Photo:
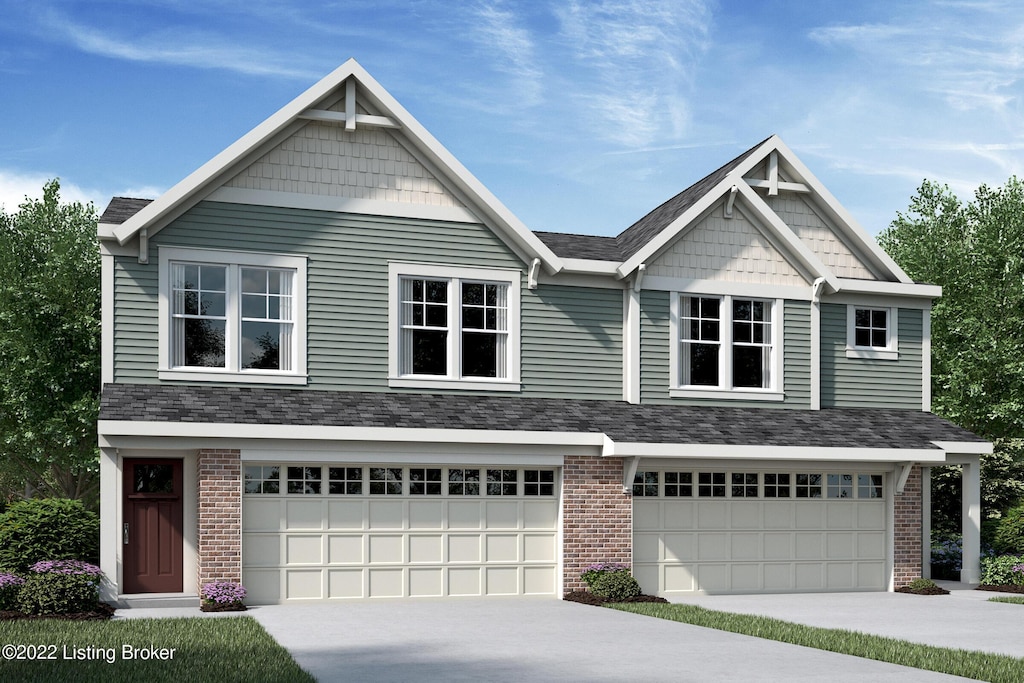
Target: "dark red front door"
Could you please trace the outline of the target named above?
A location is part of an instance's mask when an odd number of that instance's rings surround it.
[[[174,593],[183,591],[182,531],[183,525],[182,481],[182,461],[169,459],[124,459],[124,521],[122,530],[124,586],[122,593]]]

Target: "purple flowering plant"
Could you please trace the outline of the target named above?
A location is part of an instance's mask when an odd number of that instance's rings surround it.
[[[97,566],[83,561],[75,560],[46,560],[37,562],[30,567],[31,571],[35,573],[46,573],[89,576],[98,580],[102,580],[103,576],[102,570]]]
[[[202,591],[203,600],[209,603],[222,604],[231,604],[240,603],[246,597],[247,591],[241,584],[230,582],[212,582],[204,585]]]
[[[1024,575],[1024,563],[1014,565],[1011,569],[1012,572],[1017,573]]]
[[[606,573],[619,572],[624,571],[628,572],[630,568],[628,564],[609,562],[603,562],[599,563],[593,563],[587,566],[581,574],[581,579],[591,588],[594,582],[601,576]]]
[[[25,583],[25,579],[15,574],[8,572],[0,572],[0,610],[6,610],[13,609],[15,600],[21,587]]]
[[[25,583],[25,579],[15,574],[7,572],[0,573],[0,590],[18,587]]]

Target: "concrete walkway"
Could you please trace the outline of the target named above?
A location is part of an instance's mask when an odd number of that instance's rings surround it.
[[[553,600],[497,600],[493,599],[259,607],[250,612],[295,658],[297,662],[320,681],[628,681],[858,681],[940,681],[957,679],[930,672],[600,608]]]
[[[1020,605],[988,602],[988,598],[1012,594],[976,590],[958,582],[936,582],[952,592],[945,596],[921,596],[898,593],[854,593],[706,596],[672,598],[673,602],[698,605],[721,611],[768,616],[786,621],[813,626],[844,629],[891,637],[923,644],[1024,657],[1024,637],[1020,634],[1024,621],[1024,606]]]

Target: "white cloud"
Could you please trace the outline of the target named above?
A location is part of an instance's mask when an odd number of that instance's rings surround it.
[[[45,20],[45,28],[87,53],[123,60],[166,64],[206,69],[220,69],[249,75],[286,77],[306,80],[315,79],[322,75],[314,71],[297,68],[295,54],[276,55],[267,49],[246,46],[231,42],[216,34],[181,30],[152,33],[129,39],[106,34],[97,29],[74,22],[68,17],[50,13]]]
[[[55,178],[58,178],[58,174],[13,171],[0,169],[0,208],[7,213],[13,213],[25,202],[26,198],[38,199],[42,197],[44,184]],[[87,188],[67,179],[60,179],[60,196],[62,201],[69,202],[93,203],[98,213],[102,211],[113,196],[124,196],[142,198],[154,198],[163,192],[160,188],[145,186],[112,191],[93,188]]]
[[[542,103],[542,86],[543,72],[537,62],[534,42],[528,29],[521,25],[516,13],[510,10],[501,1],[493,4],[477,6],[475,14],[482,21],[475,25],[471,35],[475,43],[489,53],[496,62],[495,68],[509,76],[513,81],[512,86],[517,93],[517,101],[520,106],[532,106]]]

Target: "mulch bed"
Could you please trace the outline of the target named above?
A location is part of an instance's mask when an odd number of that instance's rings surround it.
[[[919,595],[947,595],[951,592],[937,585],[935,585],[919,589],[912,589],[908,586],[906,586],[895,589],[896,592]]]
[[[565,594],[562,598],[567,601],[577,602],[583,604],[599,606],[609,603],[616,602],[623,602],[625,603],[634,602],[669,603],[665,598],[648,595],[640,595],[630,598],[624,600],[616,601],[605,598],[586,591],[573,591]]]
[[[246,611],[247,607],[241,603],[210,603],[202,602],[199,609],[203,612],[225,612]]]
[[[1011,593],[1024,594],[1024,585],[1017,585],[1012,584],[1008,585],[981,585],[976,588],[976,590]]]
[[[114,615],[116,608],[106,603],[99,603],[95,609],[91,611],[61,614],[28,614],[17,611],[0,611],[0,621],[9,620],[27,620],[50,619],[73,621],[95,621],[111,619]]]

